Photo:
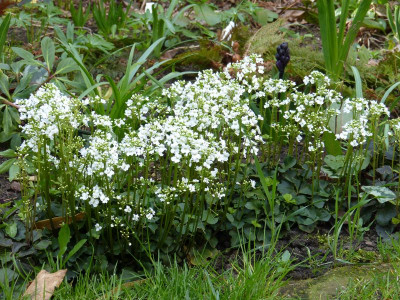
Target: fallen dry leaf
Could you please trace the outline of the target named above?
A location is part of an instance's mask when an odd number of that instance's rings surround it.
[[[41,270],[34,280],[32,282],[24,293],[23,297],[30,296],[34,300],[49,300],[53,294],[55,289],[61,284],[66,274],[67,269],[63,269],[58,271],[54,273],[50,273],[45,270]]]

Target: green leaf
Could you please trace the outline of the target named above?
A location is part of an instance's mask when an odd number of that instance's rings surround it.
[[[0,241],[0,247],[3,247],[8,248],[12,246],[13,244],[12,240],[11,239],[1,238]],[[4,235],[3,236],[4,238]]]
[[[67,246],[70,240],[70,230],[68,224],[64,224],[61,228],[58,237],[59,247],[60,249],[58,255],[59,260],[67,250]]]
[[[385,103],[386,100],[389,95],[396,87],[400,85],[400,81],[398,82],[397,82],[390,87],[385,93],[381,100],[382,103]]]
[[[283,163],[279,169],[279,171],[283,173],[285,172],[296,165],[296,161],[297,162],[295,158],[291,156],[286,156],[283,162]]]
[[[396,225],[400,224],[400,219],[394,217],[393,219],[392,217],[392,222],[395,226]]]
[[[9,171],[10,168],[16,160],[16,158],[12,158],[12,159],[7,160],[3,162],[0,166],[0,174],[2,174],[8,171]]]
[[[12,117],[9,110],[9,107],[7,106],[4,111],[3,114],[3,124],[4,132],[9,133],[11,133],[13,124],[12,119]]]
[[[2,93],[6,95],[9,100],[11,97],[9,91],[9,78],[2,72],[0,72],[0,89]]]
[[[25,63],[38,66],[43,67],[43,64],[35,60],[33,54],[21,48],[16,47],[12,47],[12,50],[25,61]]]
[[[338,39],[336,25],[335,10],[333,0],[318,0],[317,2],[320,30],[323,52],[326,66],[327,70],[332,75],[336,75],[334,70],[335,66],[338,62],[338,45],[337,41]]]
[[[245,204],[245,208],[249,209],[250,210],[254,210],[258,212],[259,210],[256,204],[251,201],[250,201]]]
[[[13,281],[14,279],[18,277],[18,274],[14,271],[9,268],[1,268],[0,271],[0,286],[8,286],[9,282]]]
[[[395,24],[393,18],[392,11],[391,13],[391,8],[389,3],[387,3],[386,6],[386,13],[389,25],[391,28],[394,33],[395,31]]]
[[[64,74],[76,71],[80,70],[79,69],[79,67],[73,59],[69,57],[62,59],[58,65],[57,64],[57,68],[55,74]]]
[[[270,10],[266,9],[258,9],[255,14],[255,18],[256,22],[260,24],[262,26],[266,25],[271,22],[279,18],[278,14]]]
[[[358,5],[356,14],[354,17],[345,39],[344,44],[340,43],[339,47],[339,62],[341,62],[336,65],[344,66],[342,64],[346,62],[350,47],[353,44],[356,37],[365,17],[365,16],[370,8],[371,0],[362,0]]]
[[[62,43],[62,46],[64,49],[68,54],[76,63],[79,67],[85,84],[87,88],[89,88],[94,85],[96,84],[96,83],[92,75],[87,69],[84,64],[80,55],[74,45]],[[95,95],[100,96],[98,91],[99,90],[95,89],[93,91]]]
[[[335,171],[338,171],[343,168],[345,160],[345,156],[341,155],[334,156],[332,155],[327,155],[324,159],[324,161],[327,165],[330,168]]]
[[[34,248],[37,250],[44,250],[48,248],[52,243],[50,240],[41,240],[43,241],[38,242],[40,243],[34,244]]]
[[[14,150],[10,149],[6,149],[8,150],[2,151],[0,152],[0,156],[8,158],[12,158],[17,157],[17,155]]]
[[[54,42],[48,37],[46,37],[42,39],[41,44],[41,48],[44,60],[45,61],[49,71],[50,71],[50,73],[53,68],[53,66],[55,58],[55,47]]]
[[[208,224],[213,225],[217,223],[218,221],[218,217],[216,217],[211,214],[210,213],[206,221],[207,223]]]
[[[285,201],[286,202],[290,204],[296,204],[296,201],[291,194],[285,194],[282,196]]]
[[[17,232],[17,225],[14,221],[12,224],[6,224],[5,233],[6,231],[6,233],[10,238],[14,238],[16,236]]]
[[[227,213],[226,216],[229,222],[233,223],[234,221],[234,217],[231,215],[233,214]]]
[[[323,140],[325,147],[326,150],[329,155],[337,156],[342,154],[342,149],[340,143],[336,138],[335,134],[333,132],[329,132],[325,131],[323,135]]]
[[[281,261],[284,262],[289,262],[291,254],[290,253],[288,250],[285,250],[282,255],[281,257]]]
[[[258,223],[256,219],[255,219],[251,221],[251,223],[254,227],[259,228],[263,227],[261,226],[262,225]]]
[[[361,77],[357,68],[353,66],[351,66],[352,71],[354,75],[356,86],[356,98],[363,98],[362,86],[362,82]]]
[[[213,26],[221,22],[221,16],[211,8],[208,4],[204,3],[205,4],[195,5],[194,10],[196,15],[196,19],[205,21],[208,25]]]
[[[388,204],[390,205],[385,205],[385,207],[378,209],[376,216],[376,222],[381,226],[385,226],[392,222],[392,218],[396,217],[396,210],[394,205]]]
[[[73,248],[69,253],[67,257],[64,262],[66,262],[78,251],[79,251],[80,248],[85,244],[87,240],[85,239],[83,239],[79,241]]]
[[[382,203],[382,204],[396,199],[396,197],[395,193],[390,190],[389,188],[381,186],[362,186],[361,188],[366,194],[374,196],[378,201],[378,202]]]
[[[1,24],[0,27],[0,60],[3,61],[3,48],[6,40],[9,27],[11,18],[11,14],[7,14],[7,16],[3,19]]]
[[[10,167],[9,172],[9,180],[10,182],[14,180],[18,177],[20,170],[20,168],[18,164],[14,164]]]

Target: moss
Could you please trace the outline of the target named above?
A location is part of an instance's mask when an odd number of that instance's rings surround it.
[[[285,41],[288,42],[289,46],[291,59],[286,71],[292,79],[296,81],[300,80],[314,70],[324,70],[324,60],[322,52],[318,50],[316,45],[306,45],[299,39],[288,38],[285,34],[281,33],[279,29],[283,25],[283,20],[278,20],[273,23],[268,24],[259,29],[247,42],[245,54],[257,53],[263,56],[266,61],[275,61],[275,55],[277,46]]]
[[[376,272],[386,272],[391,269],[391,265],[386,264],[378,265],[351,266],[339,267],[327,272],[323,276],[312,279],[293,281],[289,281],[288,285],[281,290],[280,294],[293,299],[299,298],[302,299],[328,299],[337,295],[337,291],[346,288],[350,280],[358,279],[362,279],[366,280],[371,279]]]

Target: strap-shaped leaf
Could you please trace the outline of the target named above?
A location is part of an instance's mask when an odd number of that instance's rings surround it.
[[[8,14],[3,20],[0,26],[0,58],[2,62],[3,60],[3,49],[6,39],[10,23],[11,15],[12,14]]]
[[[334,67],[338,57],[337,50],[337,38],[336,23],[334,5],[332,0],[317,0],[319,22],[321,35],[321,39],[323,47],[323,52],[325,60],[326,68],[330,74],[334,73]]]
[[[371,2],[373,0],[362,0],[358,7],[356,14],[352,22],[352,24],[346,36],[343,46],[341,44],[340,47],[339,58],[338,65],[341,66],[346,61],[349,50],[355,39],[367,13],[370,8]]]
[[[356,97],[359,98],[363,98],[362,83],[361,77],[357,68],[353,66],[351,66],[351,68],[353,72],[355,80],[356,88]]]
[[[386,13],[389,25],[391,28],[394,33],[395,31],[395,26],[393,17],[389,3],[387,3],[386,6]]]

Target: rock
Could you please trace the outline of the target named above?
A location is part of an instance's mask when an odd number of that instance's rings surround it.
[[[392,268],[389,264],[383,264],[379,265],[349,266],[335,268],[329,271],[322,276],[316,278],[304,280],[290,280],[287,285],[281,289],[280,294],[289,297],[299,297],[302,299],[329,299],[336,296],[338,291],[346,288],[350,280],[371,279],[376,272],[386,272]]]
[[[20,192],[21,192],[21,186],[19,182],[15,181],[14,181],[10,184],[10,188],[15,191]]]

